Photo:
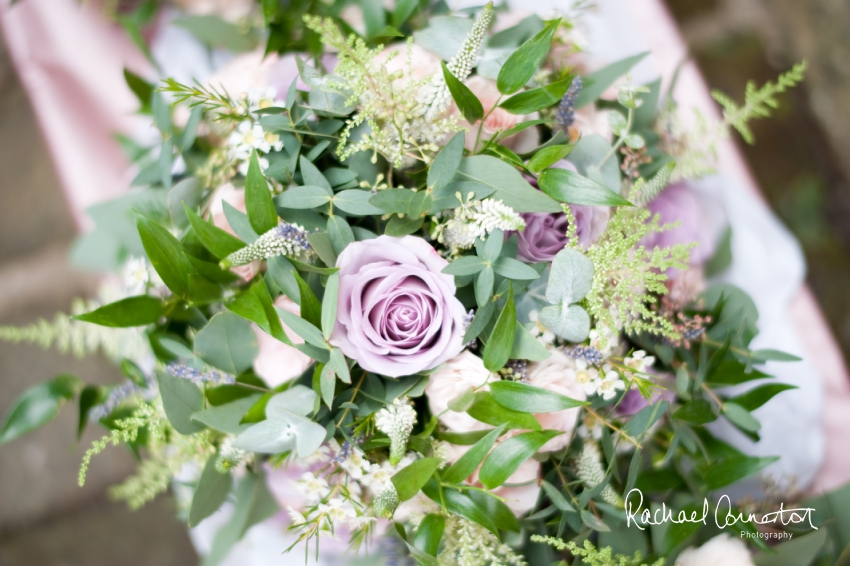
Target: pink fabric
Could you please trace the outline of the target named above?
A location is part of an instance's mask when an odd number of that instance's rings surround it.
[[[123,81],[122,68],[128,67],[141,74],[150,74],[151,67],[120,26],[106,22],[93,3],[74,0],[26,0],[11,6],[9,1],[0,2],[0,23],[11,57],[32,104],[70,209],[79,228],[88,228],[90,223],[83,213],[87,206],[122,194],[128,189],[128,160],[113,138],[114,134],[136,135],[150,128],[150,120],[133,114],[138,108],[138,102]]]

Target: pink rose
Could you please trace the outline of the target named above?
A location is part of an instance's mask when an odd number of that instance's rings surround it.
[[[224,213],[223,202],[227,202],[237,210],[244,213],[246,209],[243,190],[238,190],[230,183],[226,183],[220,187],[212,197],[212,201],[209,208],[209,212],[215,226],[235,236],[236,235],[229,223]],[[247,264],[230,269],[246,281],[250,280],[259,272],[262,262],[258,260]]]
[[[574,360],[557,351],[553,351],[549,358],[529,366],[528,384],[555,392],[580,401],[586,400],[586,395],[584,389],[576,380],[576,368]],[[556,451],[564,448],[569,444],[571,433],[574,429],[580,408],[573,408],[555,412],[534,414],[544,429],[563,431],[564,433],[550,440],[541,448],[541,452]]]
[[[538,113],[521,116],[511,114],[496,105],[500,95],[495,81],[476,75],[467,80],[465,84],[478,98],[482,104],[485,115],[489,114],[481,126],[481,133],[479,144],[493,137],[498,131],[507,129],[516,125],[521,122],[540,118]],[[519,133],[502,140],[501,144],[517,153],[524,153],[532,150],[539,145],[539,134],[534,127],[526,129]],[[479,127],[479,123],[472,125],[461,118],[458,123],[468,130],[465,139],[465,146],[468,150],[473,151]],[[456,115],[460,114],[454,103],[451,110]]]
[[[487,390],[486,382],[492,375],[490,371],[485,368],[482,359],[468,351],[462,353],[446,362],[444,366],[434,372],[430,375],[426,393],[431,411],[449,430],[457,432],[466,432],[486,429],[490,426],[471,417],[465,412],[455,412],[448,409],[448,403],[453,399],[468,389],[479,387],[483,390]]]
[[[458,354],[463,348],[465,308],[455,296],[454,277],[441,272],[448,263],[426,240],[412,236],[397,238],[384,235],[374,239],[351,243],[339,256],[336,265],[339,269],[339,293],[337,321],[330,340],[331,344],[340,348],[345,355],[357,361],[364,369],[390,377],[409,375],[432,369]]]
[[[271,387],[276,387],[299,376],[313,363],[312,359],[300,351],[276,339],[255,325],[254,330],[259,342],[259,351],[254,363],[254,371]],[[275,306],[300,316],[300,307],[286,296],[282,295],[275,300]],[[286,324],[281,321],[285,332],[294,344],[301,344],[305,341],[290,329]]]

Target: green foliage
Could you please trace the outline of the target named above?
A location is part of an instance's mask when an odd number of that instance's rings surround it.
[[[775,83],[770,81],[758,88],[753,81],[748,82],[746,89],[744,105],[740,106],[729,97],[720,91],[714,90],[712,96],[723,108],[723,126],[732,126],[738,131],[747,143],[751,144],[755,142],[754,135],[748,125],[749,121],[755,118],[770,116],[771,109],[778,108],[777,95],[796,85],[802,81],[808,63],[804,61],[795,65],[788,71],[780,75]]]
[[[635,552],[634,556],[614,555],[611,546],[597,549],[590,540],[585,539],[581,548],[573,541],[565,542],[558,538],[531,534],[531,541],[539,543],[545,543],[560,551],[568,550],[574,556],[582,559],[581,563],[590,566],[662,566],[666,560],[661,558],[651,564],[644,562],[639,552]]]
[[[55,417],[64,403],[74,398],[82,390],[83,382],[78,378],[71,375],[63,374],[50,381],[38,384],[25,391],[13,404],[0,431],[0,445],[8,442],[47,423]]]
[[[617,328],[620,321],[625,331],[631,333],[644,332],[668,337],[675,340],[680,336],[674,325],[649,307],[657,302],[657,295],[666,294],[667,269],[686,269],[691,245],[678,244],[670,248],[645,249],[637,243],[650,233],[662,231],[664,227],[659,225],[657,216],[650,219],[650,212],[645,209],[619,208],[613,213],[605,233],[596,244],[587,249],[586,254],[593,264],[595,269],[592,288],[582,303],[596,320],[611,328]],[[612,314],[612,310],[617,310],[619,321]],[[617,280],[617,285],[611,285],[612,278]]]

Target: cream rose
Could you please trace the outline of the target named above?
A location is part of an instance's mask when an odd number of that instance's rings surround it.
[[[587,398],[583,387],[576,379],[576,365],[574,360],[555,350],[547,359],[529,366],[528,384],[558,393],[577,400],[583,401]],[[534,414],[544,429],[563,431],[564,433],[550,440],[540,449],[544,452],[560,450],[566,447],[570,440],[570,434],[576,425],[579,408],[574,408],[555,412]]]
[[[313,360],[302,352],[276,339],[255,325],[254,330],[259,342],[259,351],[254,363],[254,370],[269,386],[276,387],[300,375],[312,364]],[[286,296],[282,295],[275,300],[274,306],[300,316],[300,307]],[[294,344],[301,344],[305,341],[281,321],[284,331]]]
[[[481,390],[486,390],[486,386],[482,387],[492,375],[485,367],[481,359],[468,351],[464,352],[446,362],[444,366],[431,374],[426,391],[429,401],[430,409],[433,415],[439,415],[439,420],[449,429],[456,432],[466,432],[490,428],[486,424],[476,420],[464,412],[455,412],[448,409],[448,403],[467,389],[481,387]]]
[[[751,556],[744,542],[738,538],[733,538],[728,534],[721,534],[713,538],[698,548],[688,547],[677,557],[676,566],[754,566]]]

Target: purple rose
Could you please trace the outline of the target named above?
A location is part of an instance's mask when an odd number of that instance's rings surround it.
[[[569,226],[568,217],[562,213],[525,213],[521,215],[526,223],[525,230],[516,233],[518,237],[518,258],[527,262],[549,262],[567,243],[566,233]],[[576,222],[576,233],[581,247],[587,248],[604,232],[611,212],[608,207],[577,205],[569,205]],[[552,167],[578,172],[575,166],[566,160],[561,160]],[[530,179],[531,184],[537,186],[536,180]]]
[[[337,321],[330,342],[366,370],[392,377],[404,376],[435,368],[462,351],[464,308],[455,296],[454,277],[440,272],[448,263],[423,239],[411,236],[400,238],[381,236],[375,239],[352,243],[339,256],[337,262],[340,276]]]
[[[680,223],[678,227],[649,235],[641,243],[648,249],[672,246],[678,244],[688,244],[696,242],[698,245],[690,250],[690,264],[699,266],[714,255],[715,245],[712,228],[707,215],[704,213],[697,194],[684,183],[678,183],[666,187],[647,207],[650,212],[660,216],[659,224]]]

